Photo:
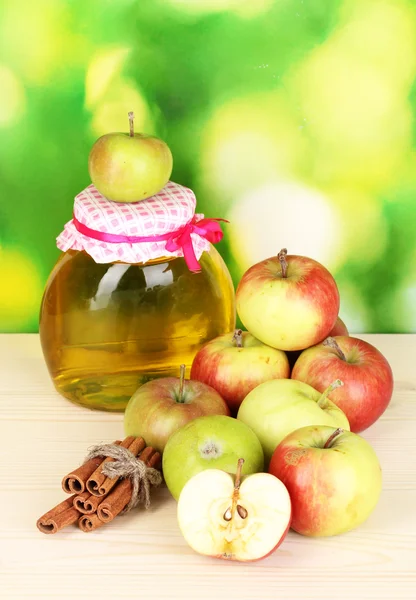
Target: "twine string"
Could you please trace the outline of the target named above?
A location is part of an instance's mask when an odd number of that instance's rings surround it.
[[[121,514],[128,512],[140,504],[147,509],[150,507],[150,490],[151,486],[159,486],[162,482],[162,477],[160,472],[156,468],[149,467],[129,450],[123,447],[110,444],[97,444],[91,448],[85,460],[85,463],[92,458],[99,457],[110,457],[114,460],[103,465],[102,474],[110,478],[130,478],[132,483],[132,493],[130,501],[123,510]]]

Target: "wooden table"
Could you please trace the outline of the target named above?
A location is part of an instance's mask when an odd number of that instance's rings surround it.
[[[395,375],[394,397],[384,416],[362,435],[374,446],[383,467],[384,489],[378,506],[366,523],[353,532],[333,538],[309,539],[290,532],[282,546],[269,558],[253,564],[230,563],[196,555],[184,542],[176,522],[176,504],[165,489],[157,490],[150,511],[137,510],[90,534],[85,534],[72,527],[50,536],[42,535],[35,526],[37,518],[65,497],[60,487],[61,476],[79,464],[87,448],[97,442],[113,440],[123,435],[122,415],[91,411],[72,405],[54,391],[42,359],[38,335],[1,335],[0,340],[1,389],[0,533],[0,597],[5,600],[12,598],[83,598],[118,599],[130,597],[142,600],[157,599],[263,600],[314,599],[385,599],[394,600],[416,598],[416,335],[372,335],[360,336],[377,346],[390,361]]]

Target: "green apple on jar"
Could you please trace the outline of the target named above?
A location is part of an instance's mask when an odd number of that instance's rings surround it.
[[[105,134],[95,142],[89,154],[88,167],[91,180],[99,192],[109,200],[116,202],[124,202],[128,203],[140,201],[150,197],[160,192],[169,180],[172,171],[173,161],[171,151],[165,142],[154,136],[134,132],[133,120],[134,114],[129,112],[130,133],[117,132]]]

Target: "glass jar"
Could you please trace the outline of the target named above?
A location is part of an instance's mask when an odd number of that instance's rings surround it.
[[[56,388],[64,397],[87,407],[106,410],[123,410],[134,391],[145,382],[155,377],[178,376],[180,363],[190,367],[194,356],[203,344],[212,338],[235,329],[234,287],[226,265],[212,244],[205,240],[206,248],[198,258],[199,272],[191,271],[184,256],[161,256],[139,263],[116,261],[99,263],[86,251],[69,248],[61,255],[48,280],[42,303],[40,321],[40,337],[45,360]]]

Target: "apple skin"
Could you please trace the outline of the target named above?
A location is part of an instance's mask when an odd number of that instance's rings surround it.
[[[196,552],[216,558],[234,561],[252,562],[264,559],[273,553],[284,540],[290,528],[291,518],[291,500],[287,489],[279,479],[269,473],[256,473],[244,477],[237,491],[239,504],[247,510],[247,516],[244,520],[237,512],[227,525],[224,521],[223,516],[232,503],[232,497],[236,491],[234,485],[235,478],[228,473],[215,469],[207,469],[195,475],[187,481],[179,497],[177,509],[178,523],[185,540]],[[265,544],[261,553],[258,549],[259,542]]]
[[[342,319],[338,316],[335,324],[333,328],[327,337],[344,336],[348,336],[349,332],[345,324]],[[287,356],[289,361],[290,368],[293,369],[293,367],[303,350],[287,352]]]
[[[172,171],[173,161],[171,151],[165,142],[153,136],[136,133],[132,136],[126,133],[109,133],[99,138],[94,144],[89,154],[88,167],[91,180],[99,192],[109,200],[128,203],[140,201],[150,197],[161,191],[169,180]]]
[[[335,373],[344,383],[344,387],[334,390],[331,394],[331,399],[346,415],[349,421],[351,430],[356,433],[364,430],[374,423],[385,411],[390,401],[393,390],[393,376],[391,368],[385,357],[373,346],[367,342],[351,336],[338,336],[333,338],[342,350],[347,360],[341,359],[335,350],[321,343],[304,351],[293,366],[291,378],[307,383],[319,391],[323,391],[334,378]]]
[[[349,336],[349,332],[343,320],[338,316],[335,324],[333,328],[328,335],[328,336],[332,337],[339,336]]]
[[[205,469],[220,469],[230,473],[236,474],[238,458],[244,458],[243,475],[264,471],[264,457],[262,447],[257,437],[250,427],[232,417],[219,415],[212,415],[200,417],[183,426],[170,437],[165,447],[162,459],[162,466],[164,478],[167,486],[173,497],[177,500],[186,482],[194,475]]]
[[[241,405],[236,418],[250,426],[262,444],[266,463],[268,464],[275,449],[285,436],[296,429],[308,425],[326,425],[340,427],[349,430],[349,423],[344,413],[327,397],[323,403],[322,407],[318,405],[321,394],[310,386],[302,382],[291,379],[277,379],[261,384],[246,396]]]
[[[229,415],[230,411],[226,403],[216,390],[205,384],[197,381],[189,380],[184,380],[183,397],[183,402],[179,402],[179,378],[171,377],[152,380],[139,387],[127,404],[124,416],[124,427],[126,436],[131,435],[143,437],[146,443],[162,453],[170,436],[181,427],[190,421],[201,416],[213,414]]]
[[[335,280],[326,268],[315,260],[303,256],[289,255],[285,259],[288,265],[286,278],[282,277],[282,270],[278,257],[271,257],[254,265],[246,271],[238,285],[236,293],[236,303],[238,315],[247,330],[262,342],[275,348],[288,351],[301,350],[317,343],[325,338],[334,327],[338,314],[340,302],[339,293]]]
[[[289,362],[285,353],[264,344],[247,332],[242,332],[242,347],[238,347],[235,342],[233,333],[228,333],[212,340],[204,345],[195,357],[191,369],[191,379],[198,380],[213,387],[227,403],[233,414],[235,414],[246,395],[259,384],[272,379],[283,378],[288,378],[290,374]]]
[[[311,426],[298,429],[287,436],[277,447],[270,462],[269,471],[281,480],[288,488],[292,504],[292,529],[303,535],[316,537],[337,535],[353,529],[365,521],[374,509],[378,501],[382,488],[382,476],[379,461],[373,449],[368,442],[356,434],[345,431],[336,436],[328,448],[324,449],[325,443],[336,430],[332,427],[322,426]]]

